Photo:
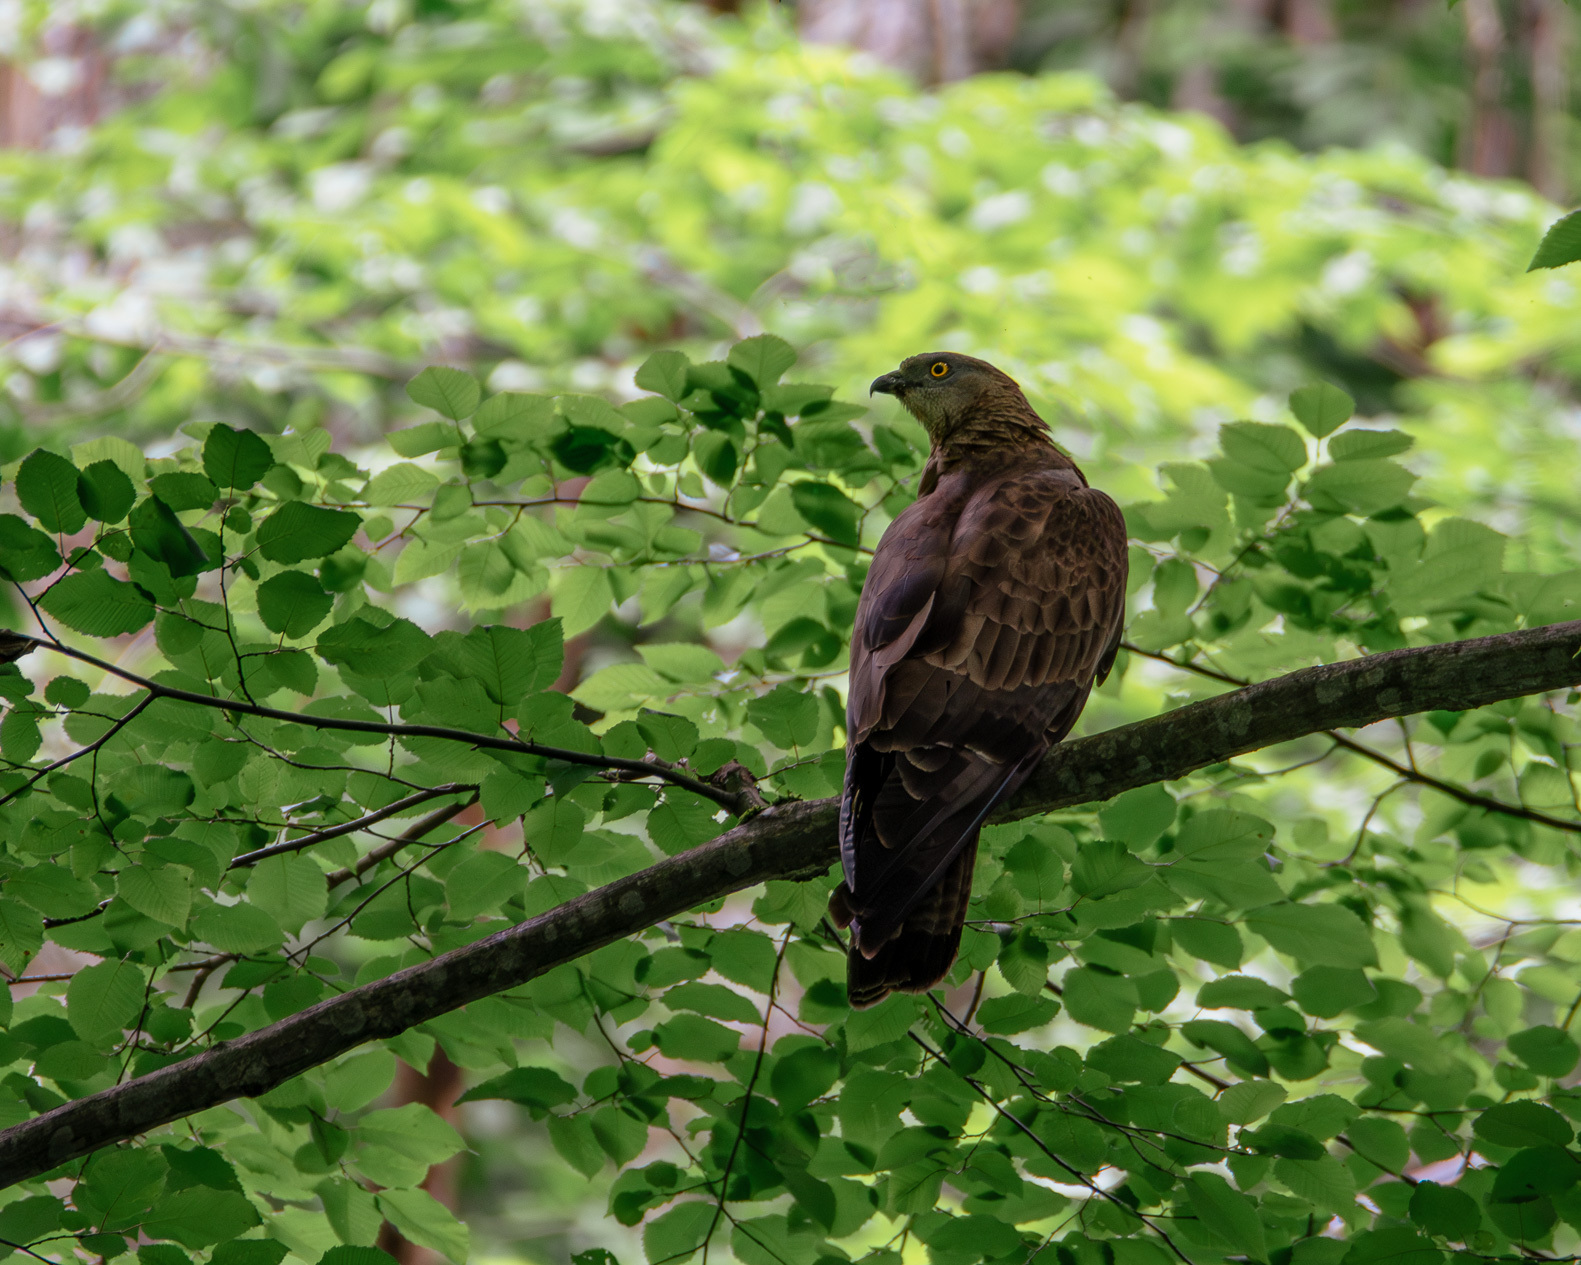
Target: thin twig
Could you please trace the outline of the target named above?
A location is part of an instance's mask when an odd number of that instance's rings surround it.
[[[318,843],[360,831],[430,800],[448,795],[473,792],[473,798],[465,802],[469,804],[475,800],[476,784],[446,783],[405,797],[353,821],[344,823],[240,855],[231,861],[229,869],[249,867],[270,857],[297,852]],[[464,805],[457,805],[445,811],[445,821]]]
[[[588,753],[541,744],[513,736],[506,738],[443,726],[367,721],[289,711],[167,686],[61,643],[21,634],[11,635],[93,666],[150,692],[143,704],[161,698],[323,730],[368,733],[391,737],[426,737],[465,743],[475,748],[530,755],[598,769],[618,769],[661,779],[712,800],[735,814],[743,807],[739,797],[680,772],[662,761],[628,759]]]

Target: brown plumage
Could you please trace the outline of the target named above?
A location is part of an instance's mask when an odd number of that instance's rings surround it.
[[[852,1005],[871,1006],[893,990],[922,992],[942,981],[956,956],[969,898],[979,830],[991,809],[1018,789],[1047,750],[1072,728],[1094,683],[1105,679],[1121,634],[1127,569],[1126,532],[1120,510],[1106,494],[1090,488],[1011,378],[983,361],[953,352],[912,357],[873,382],[871,390],[892,394],[928,429],[932,448],[915,503],[894,520],[878,546],[858,606],[852,643],[848,711],[848,759],[840,823],[844,881],[830,898],[833,918],[853,931],[847,984]]]

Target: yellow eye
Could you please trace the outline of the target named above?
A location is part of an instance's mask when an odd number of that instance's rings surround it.
[[[930,369],[931,375],[935,378],[942,378],[948,374],[950,367],[946,362],[940,361],[934,363]]]

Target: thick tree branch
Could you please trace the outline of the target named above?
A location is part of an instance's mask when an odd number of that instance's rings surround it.
[[[1388,769],[1403,781],[1428,787],[1471,807],[1532,822],[1565,832],[1581,833],[1581,820],[1559,818],[1530,808],[1473,792],[1400,763],[1388,755],[1333,730],[1323,730],[1321,734],[1339,747]],[[1175,659],[1165,654],[1145,650],[1123,641],[1122,648],[1132,653],[1166,664],[1179,670],[1236,687],[1246,687],[1247,682],[1195,662]]]
[[[770,879],[809,878],[836,861],[836,800],[776,804],[711,842],[582,896],[514,927],[359,988],[194,1057],[66,1105],[0,1133],[0,1187],[48,1172],[63,1163],[206,1108],[264,1092],[367,1041],[389,1037],[482,998],[517,987],[565,963],[701,904]],[[1063,744],[1048,756],[1025,788],[995,816],[1007,820],[1105,799],[1137,787],[1175,778],[1245,753],[1330,728],[1366,726],[1379,720],[1429,710],[1457,711],[1581,683],[1581,621],[1534,630],[1380,655],[1302,670],[1190,705],[1148,720]]]

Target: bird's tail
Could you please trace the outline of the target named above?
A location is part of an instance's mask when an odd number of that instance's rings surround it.
[[[848,955],[848,994],[851,1006],[864,1009],[881,1001],[891,991],[924,992],[940,983],[953,963],[960,941],[970,896],[977,849],[975,836],[951,865],[937,885],[907,915],[891,937],[877,943],[864,943],[860,919],[853,917],[844,883],[837,888],[830,900],[831,914],[840,927],[853,926],[852,944]]]

